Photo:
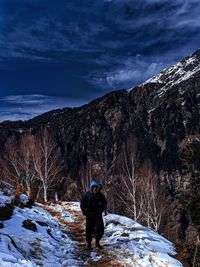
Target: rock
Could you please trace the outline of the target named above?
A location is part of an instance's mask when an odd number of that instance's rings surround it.
[[[34,200],[32,199],[28,199],[28,196],[24,194],[19,195],[21,196],[15,196],[14,203],[17,206],[21,208],[32,208],[33,204],[34,204]]]
[[[124,237],[128,237],[130,235],[127,233],[122,233],[121,236]]]
[[[30,230],[34,231],[35,233],[37,231],[37,227],[36,224],[31,221],[31,220],[28,219],[23,221],[23,225],[22,226],[27,229]]]
[[[48,224],[44,222],[38,221],[35,222],[37,223],[41,226],[48,226]]]
[[[0,208],[0,221],[9,220],[11,217],[13,213],[14,207],[14,205],[12,204],[6,204],[5,206],[1,207]]]

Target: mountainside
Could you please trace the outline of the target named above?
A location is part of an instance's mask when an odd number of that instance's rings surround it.
[[[61,109],[49,112],[25,122],[4,122],[0,124],[0,147],[2,151],[7,138],[14,134],[17,138],[25,132],[37,133],[40,127],[47,127],[59,146],[61,151],[65,169],[65,175],[78,185],[81,177],[88,175],[88,168],[91,168],[92,175],[104,178],[109,190],[110,202],[113,196],[112,187],[120,178],[119,171],[121,166],[123,153],[132,138],[137,145],[137,163],[139,168],[145,160],[150,160],[159,176],[162,184],[165,188],[166,197],[164,206],[166,210],[164,216],[165,220],[161,229],[165,236],[177,243],[195,244],[200,228],[200,215],[199,211],[200,195],[199,191],[200,187],[200,118],[199,114],[200,96],[200,49],[193,54],[175,65],[162,71],[159,75],[132,89],[112,92],[81,107]],[[70,190],[72,190],[71,196],[75,197],[72,188],[66,187],[61,184],[59,188],[60,197],[67,197]]]

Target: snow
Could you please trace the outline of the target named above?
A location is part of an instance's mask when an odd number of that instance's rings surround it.
[[[101,255],[99,256],[97,252],[91,252],[90,257],[91,255],[91,257],[94,262],[98,262],[102,257]]]
[[[20,127],[17,131],[21,134],[25,131],[21,128]]]
[[[73,222],[75,221],[75,217],[73,216],[68,212],[64,209],[65,204],[63,202],[63,205],[53,204],[51,204],[51,209],[55,211],[60,213],[61,217],[61,218],[65,219],[69,222]],[[69,204],[68,207],[70,207]],[[72,206],[73,208],[73,205]]]
[[[163,96],[169,89],[172,86],[179,84],[183,81],[187,80],[198,72],[200,71],[200,63],[198,59],[194,56],[186,59],[180,62],[169,68],[165,69],[158,75],[146,81],[143,85],[149,83],[158,83],[163,84],[163,85],[160,90],[157,91],[157,95],[159,98]],[[178,91],[180,95],[182,95],[186,92],[180,88]]]
[[[124,258],[122,252],[126,251],[124,260],[128,261],[131,266],[148,266],[155,267],[159,266],[162,267],[166,266],[171,267],[179,267],[183,265],[169,255],[176,255],[175,249],[172,243],[152,230],[148,228],[143,226],[136,222],[128,218],[122,216],[110,214],[108,216],[104,217],[105,223],[107,226],[105,230],[105,246],[116,248],[120,247],[120,250],[118,252],[118,258]]]
[[[158,90],[156,95],[158,98],[162,97],[170,88],[172,86],[179,84],[183,81],[185,81],[189,79],[197,73],[200,72],[200,62],[196,55],[191,55],[193,56],[188,57],[174,65],[168,68],[166,68],[159,74],[149,79],[140,85],[143,86],[149,83],[153,83],[160,84],[160,90]],[[179,94],[182,95],[185,93],[183,89],[179,89]],[[135,88],[133,88],[127,89],[128,94],[130,92]]]
[[[28,267],[43,266],[47,267],[56,266],[78,266],[76,259],[74,259],[73,252],[76,247],[75,243],[64,233],[61,225],[48,212],[41,208],[36,206],[30,209],[26,208],[22,209],[18,207],[15,208],[11,219],[3,222],[4,228],[0,229],[0,245],[1,249],[0,254],[0,266],[30,266]],[[22,226],[23,221],[29,219],[38,226],[36,233]],[[46,223],[48,225],[41,226],[38,222]],[[5,196],[5,201],[8,199]]]
[[[162,77],[162,74],[161,73],[149,79],[145,82],[144,81],[143,85],[149,83],[161,83],[162,85],[162,82],[160,78]],[[163,72],[165,71],[164,69]]]
[[[4,195],[4,193],[0,191],[0,207],[2,207],[7,206],[5,205],[11,203],[13,198],[12,198],[8,196]]]
[[[3,222],[4,228],[0,229],[0,266],[29,267],[43,266],[47,267],[56,266],[60,267],[69,266],[75,267],[84,266],[92,262],[95,264],[101,262],[106,253],[115,261],[123,263],[123,266],[148,267],[146,266],[157,267],[178,267],[183,266],[171,256],[176,254],[175,249],[172,243],[152,230],[143,226],[129,218],[114,214],[109,214],[103,217],[105,226],[105,235],[101,242],[104,248],[103,250],[94,250],[88,254],[88,259],[84,262],[76,242],[71,240],[67,234],[69,231],[67,225],[76,223],[76,216],[80,216],[80,204],[76,202],[61,202],[47,206],[52,211],[61,215],[55,218],[47,211],[43,209],[46,207],[40,204],[31,208],[25,208],[15,207],[12,218]],[[34,232],[23,227],[24,220],[31,220],[37,227],[37,231]],[[0,192],[1,205],[11,202],[12,198],[4,195]],[[61,224],[58,218],[64,218],[67,224]],[[26,200],[27,196],[21,195],[22,201]],[[77,257],[77,250],[79,253]]]
[[[28,196],[24,194],[21,194],[19,198],[20,198],[20,202],[21,202],[26,205],[29,201]]]
[[[159,96],[166,91],[166,89],[173,85],[178,84],[183,81],[188,79],[200,70],[200,63],[198,59],[194,56],[186,59],[170,67],[163,70],[160,74],[153,77],[147,80],[143,85],[149,83],[158,83],[163,84],[163,86],[159,93]],[[181,93],[183,93],[182,90]]]

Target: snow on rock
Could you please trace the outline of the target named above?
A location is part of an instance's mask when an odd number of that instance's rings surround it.
[[[72,215],[67,211],[65,210],[67,209],[64,209],[65,204],[63,201],[62,205],[57,204],[53,204],[53,202],[50,207],[52,208],[50,209],[56,212],[59,212],[61,217],[62,218],[68,221],[69,222],[73,222],[75,221],[75,217]],[[70,207],[70,205],[67,206]],[[73,204],[72,207],[73,209]]]
[[[141,86],[152,83],[158,84],[160,88],[157,92],[157,96],[160,98],[161,97],[174,85],[180,84],[183,81],[187,80],[199,72],[200,72],[200,59],[199,50],[195,53],[188,57],[187,57],[176,64],[165,69],[159,74],[149,79],[143,83],[142,82]],[[184,92],[180,86],[179,91],[178,91],[180,95],[184,95]],[[131,88],[126,91],[130,92],[135,88]]]
[[[75,243],[69,238],[67,234],[63,232],[63,228],[56,219],[55,219],[46,211],[39,207],[35,206],[31,209],[27,208],[22,209],[18,207],[15,207],[11,219],[3,222],[3,227],[0,231],[0,266],[24,266],[28,267],[43,266],[47,267],[56,266],[79,266],[79,265],[74,257],[73,252],[76,247]],[[38,231],[34,232],[25,228],[22,225],[25,220],[29,220],[36,225]],[[1,203],[8,201],[8,197],[1,195]]]
[[[127,266],[146,266],[156,267],[158,266],[163,267],[178,267],[182,266],[182,264],[170,256],[174,256],[176,254],[175,249],[172,243],[152,230],[148,228],[143,226],[136,222],[126,217],[121,216],[117,215],[110,214],[104,218],[106,227],[105,230],[105,237],[104,241],[107,248],[112,247],[114,250],[117,249],[117,256],[122,259],[126,262]]]
[[[172,85],[180,83],[181,81],[189,79],[190,77],[199,71],[200,71],[200,62],[198,58],[194,55],[191,57],[189,57],[168,68],[164,69],[160,74],[146,81],[144,84],[151,83],[162,83],[166,86],[164,87],[168,87]]]
[[[29,199],[27,195],[25,194],[21,194],[19,197],[21,203],[23,203],[24,205],[28,205],[27,204],[29,201]]]
[[[70,209],[72,211],[77,211],[81,212],[80,203],[78,202],[64,202],[62,203],[63,207],[65,205],[67,205],[68,209]]]
[[[4,195],[4,193],[0,191],[0,207],[4,207],[7,205],[5,204],[10,204],[12,202],[13,198],[13,197],[8,196]]]

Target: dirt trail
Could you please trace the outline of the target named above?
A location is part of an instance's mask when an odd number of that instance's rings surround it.
[[[93,240],[92,245],[93,248],[92,251],[87,251],[85,237],[85,216],[82,215],[80,211],[78,211],[71,209],[70,204],[66,203],[63,205],[62,203],[62,210],[60,211],[56,209],[52,206],[43,206],[47,210],[55,217],[66,227],[65,231],[70,238],[77,243],[78,250],[74,252],[76,259],[80,259],[81,262],[83,262],[83,266],[91,267],[95,266],[106,267],[112,266],[113,267],[126,267],[127,265],[123,263],[120,263],[119,259],[115,256],[112,250],[112,247],[104,246],[103,249],[99,249],[95,248],[94,243],[95,240]],[[65,211],[75,218],[75,220],[71,222],[67,218],[62,215]],[[101,244],[104,245],[104,239],[102,239]]]

